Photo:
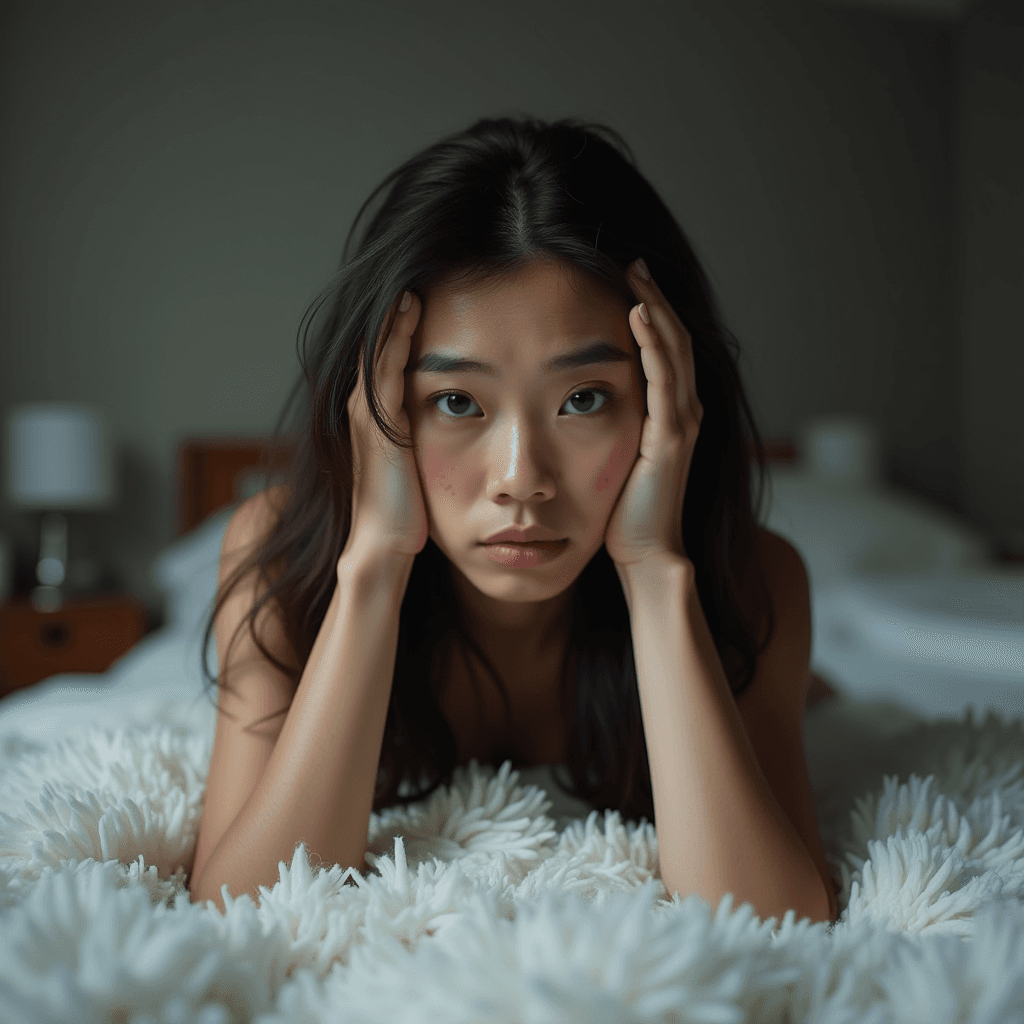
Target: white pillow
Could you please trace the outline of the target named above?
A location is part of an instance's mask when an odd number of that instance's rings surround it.
[[[235,503],[207,518],[202,524],[171,544],[154,560],[150,576],[167,599],[167,625],[175,629],[195,630],[212,611],[217,589],[217,578],[222,542],[229,522],[237,507]]]
[[[764,525],[791,541],[805,559],[813,588],[845,584],[849,579],[865,575],[912,575],[959,571],[968,566],[982,564],[986,559],[986,541],[970,524],[921,499],[888,485],[844,486],[788,467],[771,467],[771,510]]]

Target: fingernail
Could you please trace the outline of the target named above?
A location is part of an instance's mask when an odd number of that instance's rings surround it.
[[[651,275],[644,259],[641,257],[636,260],[635,265],[635,269],[637,273],[642,279],[647,281],[651,280]]]
[[[646,307],[645,303],[640,303],[638,307],[638,311],[641,318],[645,324],[650,325],[651,321],[649,313]]]
[[[399,308],[399,312],[405,312],[411,305],[411,293],[407,290],[405,290]]]

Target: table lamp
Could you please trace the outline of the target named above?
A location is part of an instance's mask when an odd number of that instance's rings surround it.
[[[116,484],[105,421],[97,408],[77,403],[39,403],[18,405],[9,412],[6,429],[7,447],[6,499],[12,507],[41,513],[39,558],[36,567],[37,585],[29,595],[33,606],[42,611],[54,611],[60,608],[63,598],[62,586],[67,576],[68,546],[68,524],[64,512],[107,509],[116,503]]]

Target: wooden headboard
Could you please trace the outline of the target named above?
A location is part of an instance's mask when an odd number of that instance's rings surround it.
[[[784,465],[794,463],[798,457],[798,448],[791,438],[779,438],[763,441],[767,464]]]
[[[197,527],[212,514],[279,482],[281,478],[280,467],[292,452],[289,441],[275,444],[268,439],[252,438],[188,438],[179,444],[178,454],[179,476],[177,530],[179,537]],[[769,463],[792,463],[797,455],[796,447],[789,438],[764,442]]]
[[[178,484],[177,535],[181,536],[201,524],[212,514],[282,481],[281,469],[290,454],[291,446],[288,442],[273,443],[270,439],[252,438],[186,438],[178,446]]]

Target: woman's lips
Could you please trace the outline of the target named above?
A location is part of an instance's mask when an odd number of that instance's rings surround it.
[[[565,539],[555,541],[548,541],[542,542],[538,541],[528,542],[505,541],[485,542],[485,546],[508,546],[521,547],[554,548],[564,543]]]
[[[568,538],[558,541],[526,543],[502,541],[482,544],[488,557],[501,564],[515,568],[525,568],[531,566],[545,564],[560,554],[567,547]]]

